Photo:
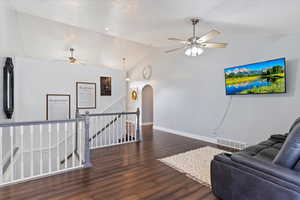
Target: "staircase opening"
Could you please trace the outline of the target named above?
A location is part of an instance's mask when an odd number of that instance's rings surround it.
[[[142,125],[145,126],[152,126],[153,124],[153,89],[151,85],[145,85],[142,90]]]

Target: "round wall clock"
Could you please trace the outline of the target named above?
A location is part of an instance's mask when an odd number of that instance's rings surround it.
[[[143,75],[144,79],[149,80],[151,78],[152,74],[152,68],[149,64],[148,66],[144,67],[143,71]]]

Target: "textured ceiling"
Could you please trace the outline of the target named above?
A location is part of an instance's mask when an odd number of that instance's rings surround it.
[[[224,34],[215,40],[216,41],[233,38],[235,36],[270,36],[293,33],[299,31],[300,5],[300,0],[195,0],[25,0],[11,0],[12,5],[19,11],[56,21],[123,38],[145,44],[161,47],[173,45],[173,43],[166,40],[169,37],[177,37],[185,39],[191,35],[191,26],[184,20],[189,17],[197,16],[203,19],[198,27],[198,33],[202,34],[213,28],[217,29]],[[109,31],[104,30],[108,27]]]

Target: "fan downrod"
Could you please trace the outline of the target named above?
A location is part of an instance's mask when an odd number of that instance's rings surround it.
[[[194,26],[198,24],[200,20],[199,18],[192,18],[189,20],[193,23],[191,24],[194,25]]]
[[[199,23],[200,19],[201,18],[193,17],[195,18],[190,18],[190,20],[193,26],[193,35],[192,40],[196,40],[196,25]]]

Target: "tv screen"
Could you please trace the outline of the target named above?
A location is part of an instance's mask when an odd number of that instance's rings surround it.
[[[224,69],[225,77],[226,95],[236,95],[259,94],[282,93],[286,93],[286,65],[285,58],[281,58],[257,63],[239,66]]]

